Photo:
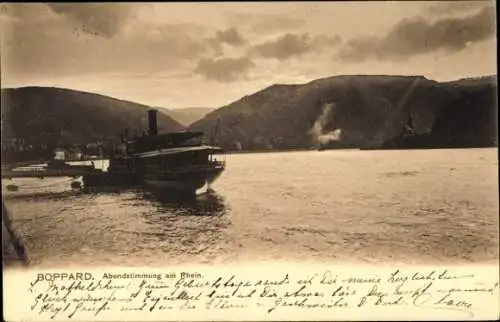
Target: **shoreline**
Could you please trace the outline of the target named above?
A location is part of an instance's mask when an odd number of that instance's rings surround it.
[[[463,147],[409,147],[387,148],[356,147],[334,148],[326,148],[322,149],[314,148],[280,149],[254,150],[223,150],[222,154],[227,155],[250,154],[280,153],[293,152],[311,152],[315,151],[319,152],[328,151],[336,151],[334,150],[343,151],[347,150],[370,151],[412,151],[435,150],[447,150],[478,149],[498,149],[498,146],[465,146]],[[109,160],[109,157],[102,157],[104,158],[80,160],[66,160],[67,163],[74,162],[85,162]],[[42,164],[39,162],[33,163],[21,162],[18,167],[28,166],[36,164]],[[2,163],[2,167],[8,167],[8,163]]]
[[[17,236],[12,228],[12,222],[9,216],[7,208],[3,199],[2,202],[2,246],[3,264],[4,268],[17,267],[28,267],[28,259],[26,253],[25,248],[19,237]]]
[[[451,150],[455,149],[459,150],[466,149],[487,149],[498,148],[498,146],[478,146],[476,147],[427,147],[413,148],[409,147],[393,148],[366,148],[356,147],[334,148],[327,148],[323,149],[311,148],[284,149],[266,150],[252,150],[230,151],[225,151],[224,154],[239,154],[262,153],[273,153],[296,152],[301,152],[316,151],[320,152],[325,151],[333,151],[337,150],[341,151],[348,150],[371,151],[386,151],[391,150],[395,151],[424,150]]]

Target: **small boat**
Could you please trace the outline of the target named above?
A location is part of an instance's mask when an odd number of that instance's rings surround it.
[[[204,144],[204,133],[189,131],[157,134],[157,110],[149,109],[148,114],[149,129],[146,135],[133,139],[124,138],[121,148],[121,153],[111,157],[107,171],[109,175],[129,183],[144,184],[154,188],[167,189],[193,193],[205,186],[210,186],[222,173],[225,169],[225,161],[216,158],[224,158],[224,153],[220,147]]]
[[[63,160],[55,159],[48,161],[45,167],[47,169],[61,169],[66,168],[70,165]]]
[[[94,170],[95,168],[94,164],[90,165],[72,165],[66,162],[65,160],[53,159],[54,160],[49,160],[45,166],[42,168],[49,170],[64,170],[68,169],[75,170],[79,169],[82,170]]]

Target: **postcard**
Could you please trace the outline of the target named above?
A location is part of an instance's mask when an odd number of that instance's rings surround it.
[[[5,321],[155,321],[482,320],[499,318],[499,241],[496,7],[495,1],[337,1],[327,2],[59,3],[3,3],[0,11],[3,289]]]

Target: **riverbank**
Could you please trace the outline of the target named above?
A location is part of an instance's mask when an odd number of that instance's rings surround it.
[[[294,152],[313,151],[318,149],[312,148],[297,148],[295,149],[265,149],[245,150],[225,150],[225,154],[244,154],[263,153],[271,153],[290,152]]]
[[[4,268],[23,267],[27,265],[27,258],[25,252],[24,247],[20,241],[15,235],[12,229],[9,229],[11,225],[9,224],[11,223],[6,207],[2,201],[2,244],[3,264]]]

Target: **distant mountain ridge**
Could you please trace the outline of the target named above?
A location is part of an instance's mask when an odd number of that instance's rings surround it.
[[[161,112],[164,113],[184,126],[188,126],[197,121],[201,119],[209,113],[215,110],[215,108],[205,107],[190,107],[174,109],[170,109],[160,107],[156,108]]]
[[[496,144],[496,126],[492,120],[497,111],[496,98],[496,76],[468,79],[442,83],[419,76],[357,75],[353,76],[336,76],[315,80],[305,84],[287,85],[273,85],[254,94],[249,95],[218,109],[190,126],[191,130],[211,131],[219,119],[220,127],[216,137],[217,143],[229,150],[294,149],[312,148],[324,144],[333,147],[354,147],[379,146],[399,137],[410,115],[417,135],[427,135],[426,146],[487,146]],[[445,114],[455,121],[446,121]],[[429,133],[435,133],[430,140]]]
[[[187,109],[180,114],[206,115],[187,127],[167,115],[173,111],[159,108],[158,123],[160,133],[187,129],[205,132],[209,137],[215,134],[215,143],[228,150],[296,149],[348,147],[381,147],[389,145],[399,147],[468,147],[497,145],[497,76],[464,79],[450,82],[439,82],[419,76],[360,75],[356,76],[336,76],[315,80],[305,84],[286,85],[276,84],[217,109],[203,108]],[[2,117],[2,138],[20,138],[35,144],[47,143],[56,144],[78,144],[118,138],[125,129],[142,131],[147,129],[147,110],[149,106],[91,93],[58,88],[39,87],[1,89]],[[402,138],[403,129],[407,128],[409,117],[416,136],[408,140]],[[182,122],[188,123],[192,119],[186,118]]]
[[[147,111],[150,107],[145,105],[97,94],[67,89],[48,87],[23,87],[19,88],[6,88],[1,90],[2,126],[2,138],[21,138],[33,144],[51,143],[58,142],[62,144],[78,144],[112,139],[119,140],[119,137],[127,128],[130,134],[139,133],[147,129]],[[183,130],[185,127],[166,115],[159,113],[158,118],[158,132],[167,132]]]

